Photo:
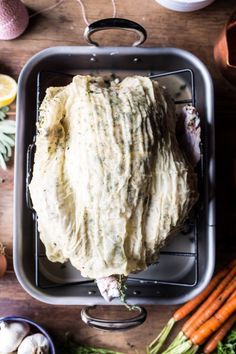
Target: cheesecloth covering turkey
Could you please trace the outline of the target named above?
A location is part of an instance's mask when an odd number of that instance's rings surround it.
[[[82,76],[74,76],[72,83],[64,87],[49,87],[40,108],[40,114],[37,126],[36,149],[33,171],[33,176],[30,186],[31,198],[38,217],[38,226],[41,239],[45,246],[47,257],[54,262],[64,262],[68,260],[79,270],[84,277],[95,278],[105,277],[115,274],[127,275],[132,272],[141,271],[157,260],[160,249],[170,235],[175,233],[183,223],[197,198],[196,174],[180,148],[176,136],[176,117],[174,103],[157,83],[146,77],[137,76],[129,77],[118,83],[114,81],[108,86],[102,77]]]

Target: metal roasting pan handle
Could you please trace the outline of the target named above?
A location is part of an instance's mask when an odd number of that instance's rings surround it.
[[[91,44],[97,46],[99,46],[99,44],[91,39],[91,37],[95,32],[112,29],[121,29],[136,32],[139,36],[139,40],[135,41],[132,46],[138,46],[140,45],[146,40],[147,36],[146,30],[139,24],[133,21],[127,19],[119,18],[105,18],[107,19],[102,19],[92,23],[86,27],[84,33],[84,37],[90,45]]]
[[[137,306],[135,307],[138,312],[139,312],[136,316],[129,319],[111,320],[106,319],[102,319],[94,317],[89,313],[91,310],[96,308],[96,306],[88,306],[90,307],[83,308],[81,311],[81,317],[84,322],[90,327],[92,327],[100,330],[109,331],[123,331],[131,329],[140,325],[145,321],[147,314],[145,308]]]

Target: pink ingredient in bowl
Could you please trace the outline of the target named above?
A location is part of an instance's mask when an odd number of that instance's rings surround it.
[[[23,3],[19,0],[0,0],[0,40],[10,40],[19,37],[25,30],[29,22],[29,18],[27,10]]]

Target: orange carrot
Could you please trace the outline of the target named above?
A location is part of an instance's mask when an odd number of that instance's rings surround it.
[[[236,289],[229,298],[228,301],[232,300],[235,296],[236,298]]]
[[[185,304],[175,311],[173,318],[177,321],[181,320],[194,310],[211,292],[218,284],[221,280],[221,279],[225,277],[228,272],[228,271],[232,269],[232,267],[236,266],[236,260],[234,260],[226,267],[217,273],[212,279],[209,284],[201,293]]]
[[[232,279],[236,274],[236,266],[235,264],[228,274],[206,300],[195,313],[191,316],[189,320],[186,321],[182,328],[182,332],[186,334],[187,329],[191,327],[191,326],[196,320],[210,305],[221,293]],[[219,273],[218,274],[222,273],[223,275],[224,270]],[[223,277],[226,275],[225,273]]]
[[[225,323],[211,338],[204,347],[203,352],[204,353],[206,354],[211,353],[215,350],[219,342],[222,341],[225,336],[234,324],[236,321],[236,313],[230,317]]]
[[[219,329],[222,324],[227,321],[227,320],[236,310],[236,298],[233,298],[232,300],[225,303],[216,313],[197,330],[195,331],[191,337],[191,342],[195,345],[199,345],[203,343],[210,335]]]
[[[191,326],[187,328],[187,329],[184,333],[186,337],[190,338],[193,333],[216,312],[234,291],[236,291],[236,277],[234,277],[234,278],[224,291],[212,302],[211,302],[204,312],[199,316]]]
[[[166,325],[158,335],[148,347],[149,353],[151,354],[158,353],[165,342],[176,322],[178,322],[189,314],[209,296],[219,284],[222,280],[223,287],[220,288],[220,292],[215,295],[214,299],[217,297],[227,284],[228,281],[233,278],[233,276],[236,272],[236,258],[228,265],[223,269],[218,272],[212,279],[208,285],[201,293],[191,300],[179,308],[173,315]],[[181,343],[187,339],[183,333],[184,332],[180,332],[176,339],[172,344],[175,346]],[[233,274],[230,271],[235,267]],[[230,273],[230,277],[226,275]],[[227,280],[225,283],[225,278]],[[191,316],[190,320],[193,318]]]

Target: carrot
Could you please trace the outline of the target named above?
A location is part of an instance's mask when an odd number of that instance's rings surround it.
[[[182,330],[183,333],[186,333],[188,328],[192,327],[191,326],[196,320],[209,306],[221,293],[236,274],[236,266],[235,264],[228,274],[223,280],[211,294],[207,299],[193,315],[194,316],[191,316],[189,320],[183,325]],[[219,272],[222,273],[223,273],[223,271]],[[231,265],[233,263],[232,261]],[[224,276],[226,275],[225,273]]]
[[[216,274],[212,279],[206,288],[198,295],[193,299],[179,308],[173,315],[161,332],[148,347],[147,349],[150,354],[157,354],[165,342],[168,336],[176,322],[184,318],[195,309],[198,305],[202,303],[228,273],[233,267],[236,267],[236,258],[227,266]],[[186,338],[181,331],[180,336],[184,337],[183,340],[187,339]],[[180,341],[177,342],[180,343]]]
[[[225,323],[211,338],[204,347],[203,352],[204,353],[206,354],[211,353],[215,350],[218,344],[218,342],[222,341],[225,336],[234,324],[236,321],[236,313],[230,317]]]
[[[177,321],[178,321],[184,318],[196,308],[211,292],[218,284],[222,278],[224,278],[229,271],[230,270],[236,267],[236,259],[234,259],[234,260],[230,262],[230,264],[216,274],[212,279],[209,284],[201,293],[185,304],[175,311],[173,318]]]
[[[236,311],[236,298],[233,298],[232,300],[225,303],[216,313],[197,330],[194,332],[190,339],[193,344],[196,345],[202,344],[210,335],[219,329],[222,324]]]
[[[190,338],[194,331],[200,327],[205,322],[218,310],[231,294],[235,292],[236,286],[236,277],[234,277],[234,278],[224,291],[212,302],[209,305],[206,309],[195,321],[191,326],[187,328],[187,329],[184,333],[186,337]]]
[[[184,318],[196,308],[211,292],[218,284],[223,277],[228,273],[229,269],[227,266],[226,268],[217,273],[212,279],[209,284],[201,293],[185,304],[175,311],[173,318],[174,318],[176,322]]]
[[[236,268],[235,261],[234,261],[230,263],[230,265],[218,273],[216,275],[212,280],[211,283],[217,276],[222,275],[223,275],[224,279],[220,278],[221,283],[217,286],[215,290],[211,292],[210,296],[207,299],[191,317],[186,321],[181,330],[177,336],[168,348],[170,350],[178,346],[186,341],[189,337],[186,333],[187,332],[192,334],[198,328],[196,327],[195,326],[195,322],[202,317],[202,314],[206,312],[206,311],[215,300],[221,293],[236,274]],[[194,327],[194,330],[192,330],[192,327]],[[228,273],[226,277],[224,276]]]
[[[229,297],[228,301],[232,300],[235,296],[236,298],[236,291],[234,291],[232,295]]]

